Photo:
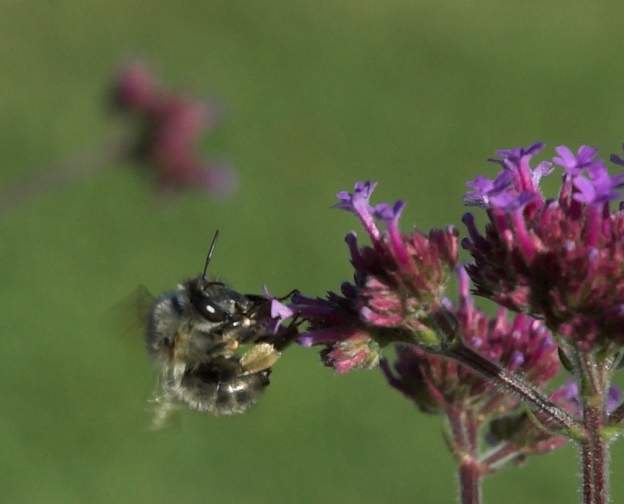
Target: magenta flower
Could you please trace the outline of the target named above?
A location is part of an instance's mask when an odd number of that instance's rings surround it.
[[[417,333],[426,330],[424,319],[441,306],[449,273],[457,263],[458,249],[457,232],[451,226],[444,230],[433,230],[426,235],[418,231],[403,235],[399,228],[399,219],[405,205],[401,200],[392,205],[384,203],[372,207],[369,202],[375,183],[357,183],[353,193],[342,192],[337,195],[341,202],[336,207],[355,213],[363,225],[371,241],[371,246],[359,247],[355,233],[349,233],[346,238],[355,272],[356,305],[361,320],[373,326],[385,328],[401,328]],[[383,232],[376,224],[379,220],[386,226]]]
[[[471,213],[463,217],[470,236],[462,244],[473,256],[473,263],[466,268],[476,287],[476,293],[510,308],[543,317],[548,327],[585,349],[614,340],[621,344],[624,331],[624,271],[620,266],[624,260],[624,215],[619,211],[610,211],[609,201],[619,197],[618,188],[624,184],[624,175],[610,176],[595,149],[583,145],[575,155],[566,147],[557,147],[558,156],[552,160],[564,169],[563,182],[558,200],[544,200],[535,181],[546,171],[529,167],[532,153],[505,158],[501,162],[504,168],[499,176],[511,179],[511,183],[493,195],[484,189],[485,196],[477,199],[473,182],[465,201],[479,204],[487,209],[489,221],[483,236],[477,229]],[[487,188],[482,182],[478,187]]]
[[[308,322],[308,330],[298,337],[298,341],[302,346],[309,347],[316,345],[322,345],[321,358],[325,365],[334,369],[337,373],[342,374],[355,369],[370,369],[378,365],[380,353],[380,348],[372,331],[367,328],[359,318],[356,306],[357,302],[351,284],[344,284],[342,296],[330,292],[326,299],[318,298],[314,299],[297,294],[293,296],[293,301],[289,308],[295,314]]]
[[[117,108],[136,121],[139,128],[137,139],[132,141],[130,151],[133,158],[141,163],[162,189],[179,190],[193,188],[201,188],[219,195],[226,195],[235,190],[237,184],[234,172],[226,166],[204,162],[200,157],[197,146],[200,138],[216,126],[216,113],[214,108],[201,101],[164,89],[152,74],[141,64],[134,64],[122,69],[113,87],[113,97]]]
[[[380,364],[389,384],[415,403],[422,412],[445,415],[448,426],[447,440],[459,464],[468,461],[476,465],[481,477],[495,471],[504,464],[521,461],[529,455],[545,453],[565,445],[567,438],[546,432],[533,423],[516,396],[510,394],[495,383],[474,372],[455,360],[429,353],[415,345],[398,345],[397,360],[392,367],[385,359]],[[492,319],[475,307],[468,293],[468,277],[462,268],[459,273],[459,302],[457,307],[448,306],[448,316],[454,320],[455,330],[465,346],[510,372],[524,375],[533,387],[544,386],[559,372],[558,350],[552,336],[542,323],[521,313],[510,321],[504,308]],[[484,434],[491,449],[481,452],[480,434]]]
[[[544,385],[559,372],[559,364],[557,347],[550,332],[538,321],[520,313],[512,321],[508,320],[506,310],[500,309],[496,317],[491,318],[475,307],[468,293],[468,278],[462,268],[460,272],[460,287],[459,306],[449,309],[456,322],[457,332],[466,346],[511,371],[522,373],[533,385]],[[518,404],[516,399],[507,395],[493,384],[455,361],[427,353],[418,347],[412,345],[397,347],[398,358],[393,371],[386,361],[382,368],[390,384],[416,403],[424,411],[444,411],[450,408],[474,408],[481,416],[494,412],[498,415],[513,411]]]
[[[128,110],[140,112],[147,110],[157,98],[159,92],[160,84],[156,80],[153,74],[142,63],[136,63],[126,67],[121,71],[113,88],[113,101],[116,106],[123,110]]]
[[[467,192],[464,197],[465,205],[514,211],[522,208],[531,201],[538,202],[542,201],[539,185],[541,179],[552,171],[552,164],[548,162],[541,162],[534,170],[529,165],[531,158],[543,148],[543,144],[536,143],[527,148],[502,149],[496,152],[503,159],[493,159],[489,160],[501,165],[502,169],[494,180],[480,176],[466,184],[472,191]]]
[[[452,228],[431,231],[428,235],[415,231],[406,235],[399,230],[399,221],[404,205],[400,200],[392,205],[384,203],[371,206],[370,199],[376,184],[371,182],[357,182],[353,192],[340,192],[335,207],[352,212],[358,217],[371,241],[371,246],[359,247],[354,231],[345,236],[355,271],[353,283],[342,283],[340,294],[330,292],[325,299],[295,295],[289,307],[295,316],[308,323],[308,329],[297,340],[304,346],[321,345],[325,347],[321,354],[324,363],[341,373],[357,368],[368,368],[378,365],[380,347],[400,335],[405,338],[413,338],[426,345],[440,345],[439,338],[429,319],[444,308],[444,290],[450,272],[457,262],[458,240],[456,231]],[[380,221],[384,228],[377,226]]]
[[[604,165],[603,161],[596,157],[598,153],[598,149],[585,145],[579,147],[576,155],[566,146],[559,146],[555,148],[558,156],[553,158],[553,162],[557,165],[563,168],[568,175],[575,177],[581,174],[582,170],[586,170],[592,172],[597,169],[603,169]]]

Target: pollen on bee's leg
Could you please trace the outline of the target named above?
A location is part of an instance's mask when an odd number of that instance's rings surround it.
[[[227,342],[224,348],[224,351],[228,353],[233,353],[238,349],[240,345],[238,341],[236,340],[232,340]]]
[[[186,362],[182,361],[178,361],[173,364],[171,371],[172,377],[175,383],[179,383],[182,379],[187,368]]]
[[[276,350],[274,346],[268,343],[260,343],[252,346],[241,358],[240,363],[245,372],[250,373],[256,373],[271,368],[282,354]]]

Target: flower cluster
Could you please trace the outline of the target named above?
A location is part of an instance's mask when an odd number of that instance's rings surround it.
[[[509,320],[505,309],[500,309],[494,319],[475,308],[468,292],[469,288],[467,275],[462,268],[459,274],[460,295],[458,307],[450,310],[456,321],[456,330],[465,345],[510,371],[521,373],[534,385],[543,385],[559,372],[559,364],[557,347],[550,332],[538,321],[523,314],[517,315],[513,320]],[[416,346],[400,346],[397,350],[398,358],[393,371],[386,361],[383,365],[383,370],[390,384],[412,400],[424,411],[440,411],[449,408],[477,408],[480,415],[501,414],[509,412],[517,406],[517,400],[462,365],[452,360],[427,353]]]
[[[156,179],[160,187],[167,189],[183,189],[197,187],[205,189],[217,194],[227,194],[235,188],[235,179],[232,170],[226,167],[204,162],[197,153],[197,144],[201,136],[216,126],[216,114],[214,108],[195,99],[162,88],[153,75],[142,64],[132,64],[123,69],[117,77],[112,90],[115,107],[135,120],[139,126],[140,132],[130,151],[133,158],[141,162]]]
[[[380,336],[375,334],[359,318],[357,308],[357,299],[356,292],[351,284],[344,283],[341,295],[330,292],[326,299],[306,297],[298,294],[293,297],[291,306],[296,314],[308,322],[309,326],[307,331],[297,339],[302,346],[324,345],[325,349],[321,353],[321,358],[325,365],[334,369],[337,373],[342,374],[357,368],[370,369],[378,365],[380,354],[380,346],[375,338]]]
[[[453,228],[403,234],[398,227],[404,202],[371,204],[374,182],[358,182],[353,192],[340,192],[335,207],[356,214],[367,234],[371,245],[360,246],[353,231],[346,236],[354,272],[353,282],[344,282],[339,293],[329,292],[325,298],[309,298],[296,293],[287,306],[274,300],[272,313],[277,325],[287,318],[294,318],[289,327],[298,330],[302,321],[307,323],[306,331],[293,336],[304,346],[323,345],[323,362],[340,373],[380,365],[388,382],[425,412],[443,415],[447,424],[446,439],[458,465],[462,502],[478,502],[480,479],[508,463],[519,463],[529,455],[551,452],[572,439],[579,445],[582,460],[584,502],[606,502],[605,465],[608,438],[620,432],[624,409],[619,391],[610,386],[624,339],[624,206],[612,212],[610,202],[620,197],[618,189],[624,185],[624,175],[610,175],[595,149],[583,145],[576,153],[563,146],[556,148],[557,156],[532,167],[532,159],[543,147],[537,143],[528,147],[500,150],[495,161],[502,169],[494,179],[479,177],[469,183],[465,203],[486,209],[490,221],[481,235],[471,214],[463,217],[470,236],[463,241],[474,262],[459,271],[459,302],[455,305],[445,297],[446,283],[458,260],[457,233]],[[558,199],[544,198],[539,183],[557,167],[563,169],[563,180]],[[475,308],[469,293],[472,279],[475,292],[501,305],[494,318]],[[547,395],[541,391],[559,372],[561,361],[576,379]],[[380,348],[389,343],[397,343],[397,361],[392,365],[380,356]],[[624,159],[612,155],[613,163],[624,166]],[[508,308],[520,312],[509,319]]]
[[[556,449],[566,443],[566,438],[547,433],[533,423],[527,413],[520,409],[518,399],[454,360],[429,353],[414,345],[400,345],[397,349],[397,360],[392,367],[385,359],[380,365],[390,385],[415,402],[422,412],[446,415],[452,426],[456,418],[466,417],[477,433],[485,422],[490,422],[488,440],[497,450],[491,459],[483,458],[487,471],[505,461]],[[469,295],[468,276],[462,268],[459,273],[459,302],[457,308],[450,308],[450,314],[456,319],[456,330],[465,345],[510,371],[522,374],[534,385],[543,386],[559,372],[559,364],[557,347],[551,334],[540,322],[521,313],[510,321],[502,307],[493,319],[475,307]]]
[[[556,147],[557,154],[551,162],[543,161],[532,169],[530,160],[543,147],[540,143],[526,148],[499,150],[496,161],[502,168],[494,180],[478,177],[468,184],[470,191],[465,194],[465,203],[485,208],[489,219],[483,236],[477,229],[472,214],[463,216],[470,236],[462,244],[472,254],[474,262],[466,268],[476,287],[476,293],[509,308],[543,317],[547,326],[579,348],[586,351],[597,346],[604,348],[611,342],[624,344],[624,270],[621,266],[624,261],[624,213],[619,209],[612,211],[609,202],[620,197],[618,189],[624,185],[624,174],[610,176],[603,160],[597,157],[597,149],[582,145],[575,154],[565,146]],[[551,172],[555,165],[564,171],[558,199],[544,199],[539,188],[540,179]],[[611,158],[617,164],[624,164],[616,155]]]
[[[355,232],[349,233],[346,238],[355,272],[353,285],[347,287],[355,301],[360,320],[372,326],[382,328],[396,328],[416,334],[429,334],[428,318],[444,305],[445,298],[444,294],[450,273],[458,262],[458,235],[453,226],[443,230],[435,229],[426,234],[416,230],[404,235],[399,228],[399,218],[406,204],[399,200],[393,205],[383,203],[372,206],[369,199],[376,184],[365,182],[356,184],[354,193],[342,192],[338,194],[339,203],[334,207],[352,212],[359,218],[371,241],[371,245],[359,247]],[[383,233],[375,222],[381,221],[386,228]]]
[[[326,299],[294,296],[290,309],[309,324],[309,330],[298,340],[305,346],[321,344],[327,348],[321,353],[325,363],[340,372],[345,372],[357,367],[373,367],[379,362],[379,345],[400,338],[413,338],[422,345],[439,346],[440,342],[431,320],[444,306],[444,291],[448,278],[458,259],[458,234],[452,227],[424,234],[416,230],[409,234],[402,234],[399,229],[399,219],[405,203],[399,201],[392,205],[383,203],[372,206],[369,201],[376,184],[370,182],[357,182],[353,192],[340,192],[335,207],[352,212],[359,218],[371,241],[371,245],[359,247],[355,232],[349,233],[346,238],[355,272],[353,283],[345,282],[341,288],[341,294],[329,293]],[[378,227],[378,221],[386,226],[383,231]]]

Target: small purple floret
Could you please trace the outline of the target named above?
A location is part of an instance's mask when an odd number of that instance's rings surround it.
[[[503,170],[495,179],[489,179],[482,176],[478,176],[473,180],[466,183],[466,186],[473,190],[464,194],[464,203],[468,206],[478,206],[486,208],[490,205],[491,199],[503,194],[505,190],[511,186],[512,182],[512,177],[511,172],[507,170]]]
[[[569,176],[575,177],[579,175],[583,169],[590,170],[604,166],[602,160],[595,158],[598,152],[598,149],[585,145],[581,145],[578,150],[576,155],[566,146],[562,145],[555,148],[558,156],[553,158],[553,162],[564,169]]]
[[[541,179],[551,174],[554,168],[553,163],[546,161],[541,161],[536,167],[533,171],[532,176],[534,186],[538,187],[541,181]]]
[[[503,211],[511,211],[521,208],[533,200],[542,200],[539,186],[541,179],[552,172],[552,164],[548,162],[541,162],[534,170],[530,166],[531,157],[544,146],[540,142],[525,148],[504,149],[496,152],[503,159],[489,159],[501,165],[502,169],[493,180],[480,175],[466,184],[470,190],[464,194],[464,203],[469,206],[478,206],[484,208],[499,209]]]
[[[278,319],[280,323],[287,319],[291,318],[294,314],[294,311],[290,308],[276,299],[271,299],[271,318]]]
[[[545,145],[541,142],[536,142],[526,147],[518,147],[506,149],[500,149],[496,151],[497,156],[499,156],[502,160],[496,159],[490,159],[490,161],[501,163],[507,159],[513,162],[519,162],[520,159],[525,156],[532,156],[536,154],[542,150]]]
[[[491,198],[490,202],[492,207],[498,209],[508,212],[513,212],[521,209],[526,205],[535,199],[535,194],[530,192],[524,192],[515,194],[511,192],[503,192]]]
[[[405,202],[399,200],[393,205],[386,203],[381,203],[375,206],[374,214],[378,219],[382,220],[387,223],[397,223],[403,210],[406,206]]]
[[[622,182],[619,176],[611,177],[605,171],[592,180],[583,176],[577,176],[573,182],[574,186],[579,192],[574,194],[574,200],[590,205],[600,205],[612,200],[620,199],[621,195],[615,189],[622,186]]]
[[[356,182],[353,193],[342,191],[336,194],[339,201],[332,207],[355,213],[360,219],[362,223],[373,240],[379,240],[380,233],[374,222],[374,216],[375,210],[369,203],[371,196],[377,184],[376,182],[368,181],[363,182]]]

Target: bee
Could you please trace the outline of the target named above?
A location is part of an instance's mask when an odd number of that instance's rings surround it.
[[[182,406],[213,415],[231,415],[243,413],[254,405],[268,385],[272,366],[280,356],[280,350],[288,343],[287,338],[280,338],[268,328],[267,323],[270,319],[270,300],[263,296],[241,294],[224,283],[207,277],[207,272],[219,233],[217,229],[210,245],[202,274],[180,283],[174,291],[167,292],[154,299],[147,311],[145,334],[146,350],[157,366],[158,380],[154,402],[157,406],[154,419],[154,427],[158,428],[166,422],[170,412]]]

